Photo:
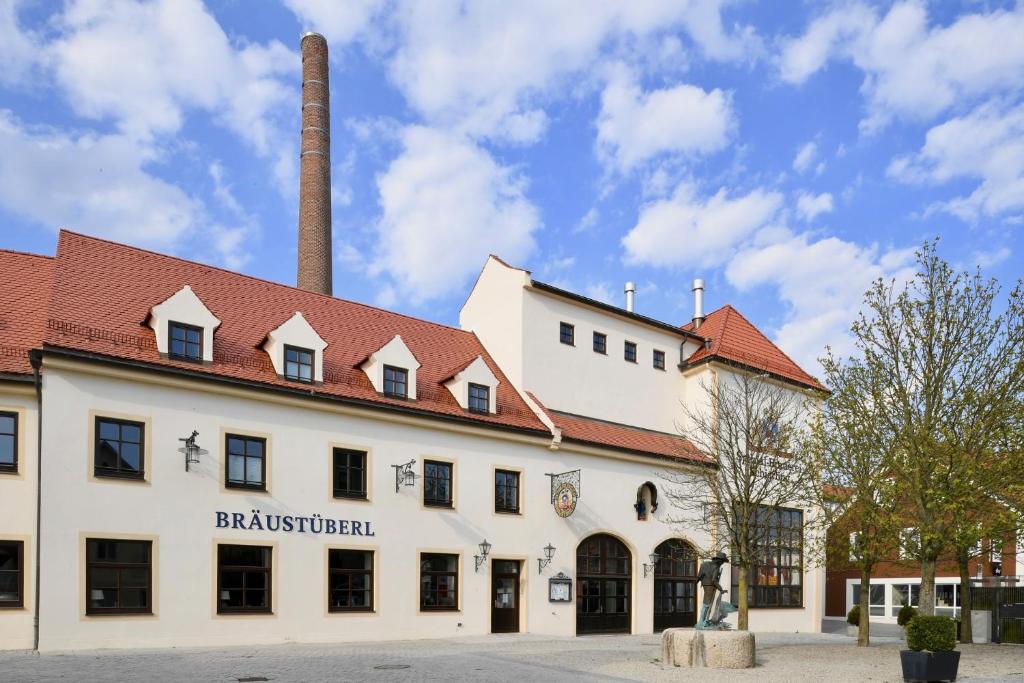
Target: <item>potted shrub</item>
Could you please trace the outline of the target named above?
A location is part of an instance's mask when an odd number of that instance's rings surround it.
[[[910,620],[906,626],[907,650],[900,650],[904,681],[954,681],[957,676],[960,652],[956,651],[956,631],[953,619],[943,616],[924,616],[918,615]]]
[[[897,616],[897,624],[901,627],[905,628],[912,619],[918,615],[918,611],[909,605],[903,605],[900,609]]]
[[[860,614],[859,605],[854,605],[849,611],[846,618],[848,624],[847,631],[847,635],[850,636],[857,637],[859,628]]]

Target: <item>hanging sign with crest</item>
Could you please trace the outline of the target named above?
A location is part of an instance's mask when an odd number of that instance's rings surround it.
[[[581,491],[580,469],[558,474],[547,473],[551,483],[551,502],[557,515],[564,518],[571,516],[575,510]]]

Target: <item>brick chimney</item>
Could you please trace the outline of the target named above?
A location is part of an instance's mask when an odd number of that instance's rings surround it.
[[[329,107],[328,50],[326,39],[318,33],[305,33],[300,40],[303,68],[302,123],[301,142],[297,287],[330,295],[332,291],[332,252]]]

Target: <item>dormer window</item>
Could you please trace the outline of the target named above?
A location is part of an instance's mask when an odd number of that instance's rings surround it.
[[[287,345],[284,347],[285,361],[285,370],[284,374],[285,378],[290,380],[308,383],[312,383],[314,375],[314,360],[315,354],[313,350]]]
[[[178,322],[172,320],[168,325],[168,354],[171,358],[195,361],[203,361],[203,329],[199,327]]]
[[[397,398],[408,398],[408,372],[406,369],[385,365],[383,370],[384,372],[384,389],[383,393],[387,396]]]
[[[473,412],[482,413],[490,413],[490,387],[481,384],[469,383],[469,394],[468,409]]]

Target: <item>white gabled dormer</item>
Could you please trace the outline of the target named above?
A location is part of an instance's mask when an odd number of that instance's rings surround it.
[[[269,332],[262,347],[268,354],[277,374],[291,380],[302,382],[315,382],[319,383],[323,381],[323,352],[328,344],[320,336],[300,312],[299,311],[277,328]]]
[[[372,353],[359,366],[366,374],[377,392],[387,395],[396,395],[386,390],[401,385],[404,378],[404,397],[401,392],[397,396],[416,400],[417,392],[417,371],[421,365],[405,344],[400,335],[396,335],[378,350]]]
[[[443,383],[463,409],[481,413],[496,414],[496,395],[499,382],[482,357],[478,355],[472,362]],[[486,410],[483,409],[483,401],[486,401]]]
[[[213,362],[213,341],[214,331],[221,323],[192,290],[188,284],[164,301],[152,307],[148,319],[149,326],[154,330],[158,352],[167,356],[171,353],[170,340],[172,325],[179,333],[184,329],[194,331],[198,330],[201,341],[198,355],[194,360]],[[190,349],[194,349],[194,343],[189,332]]]

